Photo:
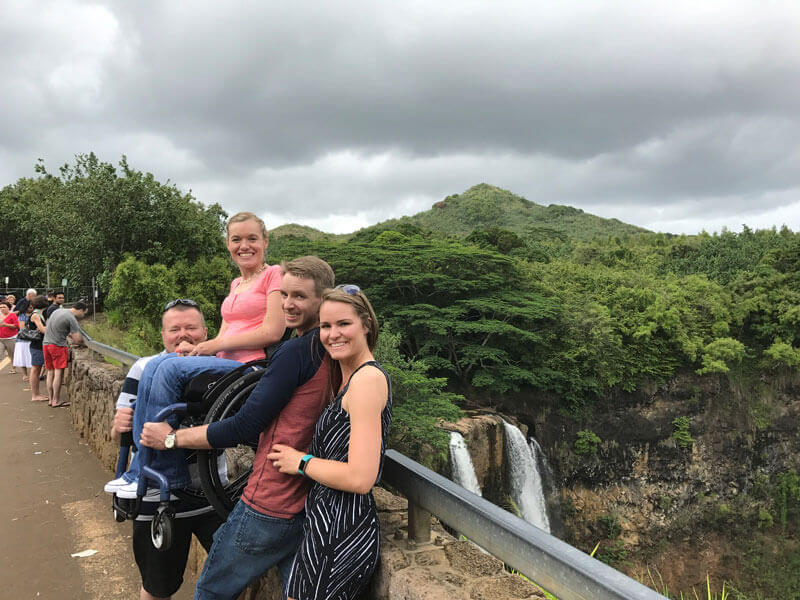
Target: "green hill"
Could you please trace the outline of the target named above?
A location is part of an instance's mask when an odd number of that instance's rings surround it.
[[[482,230],[493,227],[509,230],[528,239],[587,241],[592,239],[643,233],[647,230],[612,219],[605,219],[569,206],[552,204],[547,206],[537,204],[506,190],[487,184],[479,184],[460,194],[455,194],[435,203],[431,209],[414,215],[384,221],[350,234],[337,235],[324,233],[313,228],[294,224],[282,225],[269,232],[273,238],[285,236],[304,237],[313,241],[323,240],[346,239],[356,234],[360,236],[398,227],[411,226],[444,235],[455,235],[464,238],[477,229]]]
[[[326,233],[312,227],[291,223],[282,225],[268,231],[270,238],[277,238],[290,236],[308,239],[314,241],[328,241],[347,237],[347,235],[343,235]]]
[[[521,235],[543,238],[559,238],[586,241],[599,237],[618,236],[628,234],[645,233],[645,229],[626,224],[616,219],[605,219],[569,206],[552,204],[547,206],[537,204],[501,188],[486,184],[479,184],[460,194],[452,195],[434,204],[430,210],[408,217],[386,221],[374,226],[382,229],[404,223],[415,225],[423,229],[451,235],[466,236],[476,229],[495,227],[509,230]]]

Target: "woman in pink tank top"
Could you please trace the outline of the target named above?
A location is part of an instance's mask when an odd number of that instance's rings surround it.
[[[264,349],[279,341],[286,330],[280,291],[281,267],[268,265],[263,261],[268,242],[266,228],[262,220],[252,213],[240,212],[229,219],[227,226],[227,248],[241,275],[232,281],[229,294],[221,304],[222,324],[217,337],[196,345],[192,350],[183,354],[167,354],[154,357],[147,364],[140,378],[133,421],[133,437],[138,443],[143,424],[154,419],[160,410],[178,401],[186,384],[196,375],[202,372],[227,373],[243,363],[266,357]],[[186,487],[191,482],[182,452],[154,451],[149,465],[165,474],[172,488]],[[135,498],[138,473],[138,461],[135,456],[127,473],[105,485],[105,491],[126,498]],[[189,310],[191,301],[168,303],[167,308],[179,303]],[[173,427],[178,427],[178,417],[172,417]]]
[[[244,362],[265,357],[263,349],[279,341],[285,328],[281,305],[280,287],[281,271],[279,266],[270,266],[264,263],[264,255],[268,242],[266,228],[263,222],[251,212],[237,213],[229,220],[227,228],[227,247],[232,258],[239,268],[241,274],[231,284],[230,293],[222,303],[221,312],[223,319],[219,333],[214,339],[198,344],[190,356],[215,354],[219,357]]]

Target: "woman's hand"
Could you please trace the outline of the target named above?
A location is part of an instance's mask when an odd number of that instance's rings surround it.
[[[267,457],[272,463],[274,467],[278,469],[281,473],[290,474],[298,474],[298,469],[301,459],[305,454],[291,447],[281,444],[275,444]]]
[[[209,355],[213,355],[221,350],[220,345],[215,338],[198,344],[194,348],[194,349],[186,354],[188,356]]]
[[[164,443],[166,436],[174,429],[166,422],[155,423],[153,422],[148,422],[144,424],[142,433],[140,437],[140,443],[144,446],[159,450],[166,450]]]
[[[188,341],[184,340],[174,349],[175,353],[179,356],[189,356],[194,349],[196,345]]]

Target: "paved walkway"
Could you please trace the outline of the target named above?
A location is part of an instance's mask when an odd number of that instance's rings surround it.
[[[7,358],[0,365],[0,488],[0,599],[64,600],[69,599],[138,599],[139,582],[138,573],[131,553],[130,523],[117,524],[111,515],[110,498],[101,488],[110,476],[70,426],[69,408],[49,408],[46,403],[31,403],[28,386],[21,381],[21,375],[8,375]],[[174,600],[191,598],[192,585],[185,585]],[[78,558],[70,555],[89,550],[98,551],[90,557]]]

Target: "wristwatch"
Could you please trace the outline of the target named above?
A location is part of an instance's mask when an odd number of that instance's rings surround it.
[[[168,450],[177,448],[177,444],[176,433],[175,429],[173,429],[166,435],[164,443],[165,447]]]

